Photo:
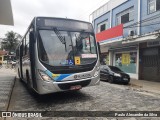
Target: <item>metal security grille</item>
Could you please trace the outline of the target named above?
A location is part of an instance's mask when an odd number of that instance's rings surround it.
[[[158,48],[151,48],[143,49],[142,54],[142,74],[141,72],[142,76],[142,79],[146,80],[155,81],[159,81],[160,83],[160,47],[156,47]]]

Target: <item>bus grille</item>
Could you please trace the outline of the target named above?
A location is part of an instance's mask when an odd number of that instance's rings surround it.
[[[87,81],[82,81],[71,83],[58,84],[59,88],[63,90],[68,90],[72,87],[71,86],[81,85],[81,87],[86,87],[84,86],[90,85],[88,84],[92,81],[90,80],[85,80]]]

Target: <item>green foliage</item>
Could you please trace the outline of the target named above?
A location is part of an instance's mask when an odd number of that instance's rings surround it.
[[[13,51],[14,52],[16,48],[16,47],[20,41],[22,37],[21,35],[12,31],[10,31],[6,33],[5,36],[5,37],[2,41],[2,49],[4,49],[8,51]]]

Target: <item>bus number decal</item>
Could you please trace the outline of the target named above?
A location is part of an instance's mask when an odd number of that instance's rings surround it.
[[[75,65],[80,65],[81,64],[80,57],[76,56],[75,59]]]

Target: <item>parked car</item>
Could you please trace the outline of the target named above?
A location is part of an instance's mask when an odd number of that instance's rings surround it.
[[[125,84],[128,84],[130,81],[130,76],[126,73],[121,70],[117,67],[113,66],[101,65],[100,68],[100,76],[101,80],[105,80],[111,83],[116,82],[121,82]]]

